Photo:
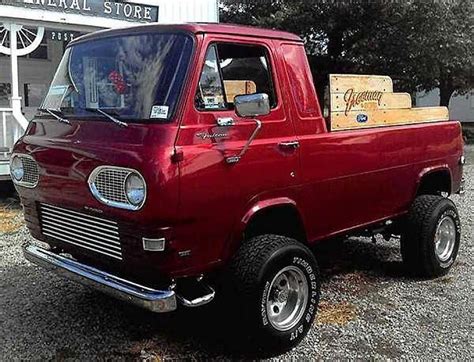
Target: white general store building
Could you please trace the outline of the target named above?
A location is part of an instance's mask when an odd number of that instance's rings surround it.
[[[120,1],[98,0],[1,0],[0,5],[0,180],[9,178],[8,161],[12,146],[25,130],[28,123],[33,117],[45,94],[66,46],[72,39],[80,35],[102,29],[128,26],[146,23],[218,22],[218,0],[134,0]]]

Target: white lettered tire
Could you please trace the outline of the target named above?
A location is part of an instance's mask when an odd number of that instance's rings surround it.
[[[449,199],[445,197],[434,195],[421,195],[415,199],[408,214],[404,231],[401,236],[401,252],[403,261],[408,271],[414,275],[431,278],[444,275],[449,272],[455,261],[459,250],[461,235],[461,226],[460,219],[455,204]]]
[[[231,267],[231,284],[233,291],[230,297],[236,299],[233,304],[237,310],[238,314],[237,323],[259,347],[286,350],[295,346],[304,338],[313,324],[317,309],[320,293],[320,277],[317,263],[312,253],[306,246],[291,238],[275,235],[262,235],[249,240],[242,246],[233,260]]]

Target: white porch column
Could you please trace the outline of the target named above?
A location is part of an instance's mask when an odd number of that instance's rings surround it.
[[[11,100],[11,104],[13,116],[25,131],[28,125],[28,121],[22,113],[22,108],[21,99],[22,99],[19,95],[19,84],[18,63],[17,40],[17,33],[23,26],[11,23],[10,26],[10,48],[11,70],[12,93]]]
[[[23,116],[21,109],[21,98],[19,94],[18,57],[28,54],[35,50],[41,43],[44,33],[44,27],[37,27],[36,33],[28,29],[23,29],[23,26],[19,24],[8,22],[0,24],[0,33],[4,34],[0,43],[0,53],[5,54],[10,56],[11,64],[11,82],[12,87],[11,104],[13,117],[24,131],[28,125],[28,120]],[[9,32],[9,43],[8,47],[4,45],[5,40],[8,32]],[[17,40],[20,39],[21,44],[19,49]]]

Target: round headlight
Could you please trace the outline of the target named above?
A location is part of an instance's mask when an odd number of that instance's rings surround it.
[[[15,156],[12,160],[10,166],[10,170],[12,178],[17,181],[21,181],[23,179],[24,173],[23,163],[21,159],[19,157]]]
[[[127,198],[132,205],[137,206],[141,205],[145,199],[146,193],[146,188],[144,180],[139,175],[132,173],[127,177],[125,185],[125,189]]]

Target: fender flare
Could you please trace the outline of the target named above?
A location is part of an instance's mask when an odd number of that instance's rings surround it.
[[[274,198],[257,201],[245,214],[240,220],[240,226],[243,231],[248,224],[251,219],[259,212],[263,210],[271,207],[280,206],[288,206],[288,205],[292,206],[299,211],[296,205],[296,201],[291,199],[288,197],[276,197]]]
[[[418,174],[417,177],[415,188],[414,197],[418,192],[419,188],[422,179],[432,173],[441,171],[443,172],[447,172],[449,176],[450,182],[450,188],[452,189],[452,174],[451,170],[448,165],[449,164],[440,164],[442,165],[431,166],[423,168]],[[449,192],[452,193],[452,190]]]
[[[255,215],[265,210],[276,207],[283,206],[290,206],[294,208],[298,215],[304,227],[305,224],[302,215],[301,211],[298,207],[296,201],[288,197],[274,197],[276,198],[271,198],[257,201],[248,209],[244,215],[240,220],[236,231],[241,235],[244,231],[249,223]]]
[[[241,245],[243,240],[242,238],[246,229],[253,217],[264,210],[267,210],[275,207],[284,206],[291,206],[297,213],[301,221],[303,228],[305,228],[305,224],[303,215],[297,205],[296,201],[288,197],[272,197],[274,198],[261,199],[255,198],[256,202],[250,203],[250,207],[245,209],[242,217],[236,220],[236,223],[233,229],[229,242],[228,247],[224,248],[223,253],[221,258],[221,262],[230,259]]]

